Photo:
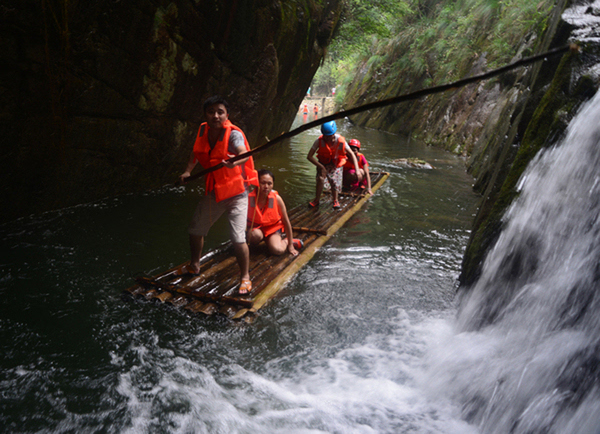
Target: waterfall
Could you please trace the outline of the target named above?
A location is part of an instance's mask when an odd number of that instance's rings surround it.
[[[561,143],[541,153],[529,166],[519,183],[520,196],[506,214],[502,234],[486,259],[480,279],[461,300],[455,333],[433,357],[437,387],[446,387],[453,398],[462,403],[463,416],[483,432],[515,433],[544,432],[600,432],[600,137],[600,92],[579,111]]]

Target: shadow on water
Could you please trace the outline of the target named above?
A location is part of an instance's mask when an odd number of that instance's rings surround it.
[[[453,298],[461,259],[476,201],[462,159],[389,134],[357,128],[338,120],[339,131],[348,138],[359,138],[373,170],[390,171],[391,177],[376,194],[314,257],[250,326],[212,317],[192,317],[176,309],[122,299],[121,292],[137,274],[152,274],[188,259],[186,228],[202,188],[201,182],[186,188],[165,188],[140,195],[128,195],[19,220],[0,227],[3,244],[0,260],[2,394],[0,398],[0,427],[3,431],[214,432],[464,432],[469,429],[451,404],[441,402],[419,385],[425,353],[446,323],[444,319],[454,315]],[[276,174],[275,186],[290,208],[313,198],[315,169],[305,158],[319,131],[314,128],[256,158],[256,166],[269,168]],[[436,170],[409,169],[392,164],[391,160],[413,156],[429,161]],[[228,238],[224,221],[215,226],[207,239],[207,248],[215,248]]]

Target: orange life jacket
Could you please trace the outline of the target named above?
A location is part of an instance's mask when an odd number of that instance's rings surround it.
[[[363,159],[364,156],[363,154],[359,152],[360,153],[355,154],[357,161],[359,169],[363,169],[365,165],[368,165],[368,161],[366,164],[363,164],[363,160],[366,162],[366,158]],[[344,166],[345,171],[346,170],[350,170],[355,169],[353,162],[349,159],[348,159]]]
[[[336,134],[334,141],[330,147],[323,139],[323,134],[318,139],[317,159],[324,165],[333,164],[337,167],[343,166],[347,160],[345,149],[346,141],[345,143],[345,138],[340,135]]]
[[[256,169],[255,171],[252,156],[243,165],[239,165],[233,168],[229,168],[223,167],[206,175],[206,194],[214,190],[217,203],[244,192],[249,184],[258,186],[258,179]],[[208,138],[208,132],[210,128],[206,123],[201,124],[194,146],[193,151],[198,162],[206,169],[216,165],[229,158],[235,156],[227,153],[230,135],[232,130],[240,131],[244,138],[246,150],[251,151],[247,140],[241,129],[232,124],[228,119],[223,123],[223,128],[217,142],[212,150],[211,150]]]
[[[267,198],[267,202],[266,207],[262,210],[257,205],[257,188],[248,194],[249,195],[248,216],[247,214],[248,225],[253,229],[261,229],[265,238],[279,230],[284,228],[280,211],[277,200],[278,193],[274,190],[270,192]]]

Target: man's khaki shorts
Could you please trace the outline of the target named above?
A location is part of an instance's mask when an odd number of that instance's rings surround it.
[[[207,195],[203,196],[197,206],[188,229],[189,235],[206,236],[214,223],[224,212],[227,212],[230,234],[232,243],[246,243],[246,227],[248,208],[248,191],[216,203],[214,192],[211,192]]]

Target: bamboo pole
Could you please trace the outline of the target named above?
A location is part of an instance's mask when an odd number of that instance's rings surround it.
[[[203,273],[190,279],[185,285],[181,285],[182,288],[189,288],[193,291],[194,287],[206,280],[215,275],[223,269],[227,268],[233,265],[237,261],[235,255],[223,260],[219,263],[211,267]]]
[[[292,223],[293,226],[310,226],[316,229],[322,229],[322,224],[332,217],[332,215],[338,215],[337,211],[335,211],[331,208],[327,208],[323,207],[323,209],[316,210],[312,210],[307,213],[297,220]]]
[[[179,308],[184,306],[188,304],[191,300],[189,298],[182,295],[175,295],[173,298],[168,300],[167,302],[175,307]]]
[[[154,296],[154,298],[162,303],[164,303],[168,300],[174,297],[174,296],[171,292],[167,291],[165,291],[161,293]]]
[[[130,287],[125,290],[132,296],[134,297],[141,293],[145,291],[145,288],[138,284],[137,284]]]
[[[297,232],[314,233],[321,235],[325,235],[326,233],[326,231],[324,230],[311,228],[303,227],[293,227],[293,231]]]
[[[204,303],[200,308],[195,311],[197,313],[202,313],[206,315],[210,316],[217,312],[218,311],[218,307],[216,304],[212,303]]]
[[[194,312],[194,309],[202,307],[203,304],[205,304],[201,301],[199,300],[193,300],[184,307],[184,309],[189,311]]]

